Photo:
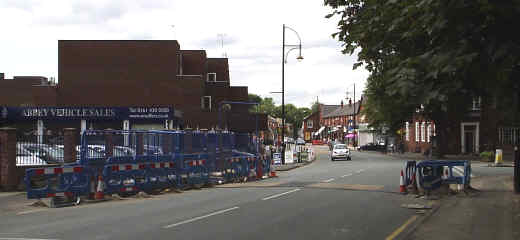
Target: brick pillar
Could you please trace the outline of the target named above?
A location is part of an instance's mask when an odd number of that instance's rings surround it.
[[[105,148],[106,158],[114,156],[113,155],[113,150],[114,146],[113,141],[113,133],[109,131],[113,129],[106,129],[107,131],[105,134]]]
[[[74,128],[65,128],[64,131],[64,162],[67,163],[72,163],[77,161],[79,159],[76,159],[77,153],[76,154],[77,139],[78,133],[76,129]]]
[[[8,190],[14,190],[18,183],[17,179],[16,162],[16,129],[12,128],[0,128],[0,185],[3,189]]]
[[[143,155],[144,149],[144,134],[142,133],[135,133],[137,134],[136,143],[136,155]]]

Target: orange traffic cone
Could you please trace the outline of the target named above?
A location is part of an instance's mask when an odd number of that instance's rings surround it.
[[[404,179],[403,172],[401,169],[400,178],[400,193],[402,194],[406,194],[407,192],[406,188],[404,184]]]
[[[271,171],[270,177],[277,177],[277,176],[275,171]]]
[[[104,194],[103,189],[104,185],[103,180],[101,175],[99,175],[98,177],[97,190],[96,188],[95,199],[97,200],[104,199]]]

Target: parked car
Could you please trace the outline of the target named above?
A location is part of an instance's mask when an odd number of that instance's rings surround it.
[[[372,143],[367,143],[367,144],[359,146],[358,149],[360,151],[375,151],[384,150],[385,146],[383,145]]]
[[[23,148],[20,144],[17,144],[16,165],[19,166],[33,166],[48,165],[48,163],[47,162],[36,155]]]
[[[296,144],[299,145],[305,145],[306,144],[304,140],[300,138],[299,137],[296,141]]]
[[[335,144],[330,154],[330,158],[332,162],[333,161],[337,159],[342,159],[351,160],[351,156],[350,149],[344,144]]]
[[[17,143],[17,147],[18,146],[22,149],[27,151],[49,164],[56,164],[63,163],[64,161],[64,150],[61,148],[51,145],[35,143],[20,142],[22,143]]]

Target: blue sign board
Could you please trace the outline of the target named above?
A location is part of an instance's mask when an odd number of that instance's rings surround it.
[[[145,120],[161,120],[174,119],[175,117],[179,117],[172,107],[0,107],[0,119],[17,120],[95,120],[136,120],[140,119]]]

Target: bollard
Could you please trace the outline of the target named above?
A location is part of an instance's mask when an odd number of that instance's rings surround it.
[[[502,149],[496,149],[495,160],[495,164],[498,165],[502,164],[503,163],[502,154]]]
[[[515,145],[514,152],[514,179],[514,186],[515,192],[516,194],[520,194],[520,152],[517,145],[516,147]]]

